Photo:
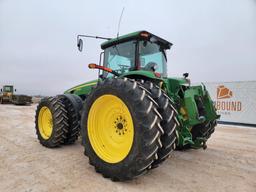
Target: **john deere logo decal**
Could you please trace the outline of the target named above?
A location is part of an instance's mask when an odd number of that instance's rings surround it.
[[[221,112],[222,115],[224,111],[225,113],[225,114],[230,112],[231,111],[241,111],[242,109],[242,105],[241,101],[237,101],[232,99],[234,97],[233,92],[228,88],[223,85],[219,85],[217,88],[217,101],[214,102],[215,104],[216,109]]]

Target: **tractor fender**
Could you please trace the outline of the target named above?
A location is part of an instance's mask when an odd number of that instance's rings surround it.
[[[142,71],[131,71],[124,74],[119,77],[126,77],[132,79],[142,79],[151,81],[155,81],[157,82],[162,81],[162,79],[157,77],[156,77],[154,73],[149,71],[144,71],[140,70]]]

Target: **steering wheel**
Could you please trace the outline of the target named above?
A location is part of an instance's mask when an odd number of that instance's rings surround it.
[[[118,66],[125,68],[129,68],[131,66],[129,65],[118,64]]]
[[[146,70],[147,70],[155,72],[158,67],[157,63],[153,62],[150,62],[146,64],[144,68]]]
[[[130,66],[128,65],[119,64],[117,65],[121,68],[116,71],[120,71],[122,73],[126,71],[128,69],[129,71]]]

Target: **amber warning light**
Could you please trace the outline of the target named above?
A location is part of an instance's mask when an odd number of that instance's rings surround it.
[[[145,32],[143,32],[139,35],[142,37],[144,37],[148,38],[149,36],[149,34]]]
[[[88,66],[88,68],[93,69],[99,69],[113,74],[117,76],[119,76],[119,74],[111,69],[106,67],[95,64],[94,63],[90,63]]]
[[[96,64],[92,63],[91,63],[87,66],[91,69],[92,69],[96,68]]]

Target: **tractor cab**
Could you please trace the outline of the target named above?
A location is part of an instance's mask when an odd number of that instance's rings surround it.
[[[4,85],[2,89],[1,87],[0,100],[0,102],[1,104],[6,102],[7,103],[11,102],[11,101],[13,97],[13,91],[14,93],[13,85]]]
[[[144,31],[137,32],[111,39],[103,43],[101,47],[104,51],[103,67],[111,69],[120,75],[126,74],[132,71],[136,71],[138,70],[147,72],[151,72],[155,77],[167,77],[167,63],[166,50],[171,48],[171,43],[156,36],[148,32]],[[113,75],[106,71],[105,71],[103,73],[103,77],[108,77]]]
[[[12,103],[18,105],[24,105],[32,103],[32,97],[25,95],[19,95],[15,94],[16,90],[13,85],[4,85],[2,89],[1,87],[0,100],[0,104],[8,103]]]
[[[11,85],[5,85],[4,85],[2,90],[1,88],[1,92],[3,93],[3,95],[7,94],[5,95],[12,95],[14,90],[13,91],[13,86]]]
[[[86,37],[99,39],[103,39],[108,40],[101,44],[101,48],[103,49],[103,60],[101,53],[100,60],[100,65],[94,64],[95,63],[89,64],[89,68],[98,69],[102,70],[100,77],[104,79],[113,76],[128,76],[135,75],[146,76],[150,78],[167,78],[167,63],[166,50],[170,49],[173,44],[153,34],[146,31],[140,31],[113,38],[109,38],[96,36],[82,35],[77,35],[77,45],[80,52],[83,48],[83,42],[82,37]]]

